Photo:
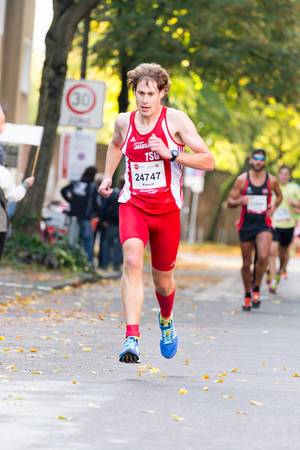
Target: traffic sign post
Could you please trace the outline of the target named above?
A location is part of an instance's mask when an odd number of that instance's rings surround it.
[[[82,79],[78,81],[74,80],[66,80],[64,88],[62,100],[59,125],[66,126],[73,126],[79,128],[101,128],[103,125],[103,109],[105,93],[105,83],[101,82]]]

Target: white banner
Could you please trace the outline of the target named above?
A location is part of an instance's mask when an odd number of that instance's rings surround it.
[[[78,130],[74,131],[69,131],[65,132],[61,135],[59,155],[59,176],[71,180],[79,180],[81,177],[85,169],[89,166],[95,165],[96,161],[96,134]]]
[[[105,85],[103,82],[84,80],[66,80],[65,82],[61,108],[59,125],[66,126],[74,126],[80,128],[101,128],[103,125],[103,109],[105,93]]]
[[[4,143],[13,144],[24,144],[29,145],[40,146],[43,134],[43,127],[39,126],[21,125],[9,123],[5,123],[4,129],[0,134],[0,142]]]

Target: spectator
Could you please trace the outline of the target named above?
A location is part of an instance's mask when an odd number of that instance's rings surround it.
[[[78,234],[89,264],[93,267],[93,231],[91,221],[92,217],[95,215],[97,208],[96,204],[97,194],[96,185],[94,181],[97,170],[95,166],[91,166],[86,168],[80,180],[72,182],[61,190],[62,197],[70,204],[70,210],[68,214],[71,218],[69,230],[69,242],[71,246],[75,245],[77,240]]]
[[[28,188],[32,186],[34,182],[34,178],[32,177],[27,178],[23,183],[17,186],[15,184],[12,176],[9,170],[4,166],[5,156],[5,152],[3,147],[0,143],[0,260],[3,253],[5,241],[9,227],[9,220],[7,210],[7,201],[17,202],[23,199],[25,195]],[[0,117],[1,120],[1,114]]]
[[[115,187],[110,197],[102,200],[103,202],[100,226],[101,235],[100,236],[100,249],[98,257],[99,261],[99,267],[104,270],[107,270],[110,264],[112,265],[114,270],[120,271],[123,258],[122,253],[122,249],[119,237],[119,205],[118,200],[120,192],[124,184],[124,180],[121,180],[119,187]]]

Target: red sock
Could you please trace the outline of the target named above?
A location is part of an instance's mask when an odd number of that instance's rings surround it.
[[[132,324],[130,325],[126,325],[126,337],[131,336],[139,337],[140,335],[139,329],[139,325],[137,324]]]
[[[156,290],[156,295],[159,305],[160,305],[161,315],[164,318],[169,318],[171,315],[173,307],[175,294],[175,289],[172,293],[167,296],[163,296],[158,292]]]

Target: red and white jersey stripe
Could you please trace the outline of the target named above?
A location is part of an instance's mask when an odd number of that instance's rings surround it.
[[[130,203],[150,214],[163,214],[181,208],[183,203],[182,185],[183,181],[182,172],[182,167],[175,161],[164,160],[155,152],[151,151],[148,142],[150,136],[154,134],[159,138],[161,138],[167,147],[171,150],[177,149],[181,153],[185,147],[181,144],[176,142],[170,133],[167,123],[167,107],[162,107],[161,113],[153,130],[146,134],[139,133],[135,125],[135,121],[136,111],[130,114],[130,121],[126,137],[121,149],[125,157],[125,184],[119,198],[119,203]]]

